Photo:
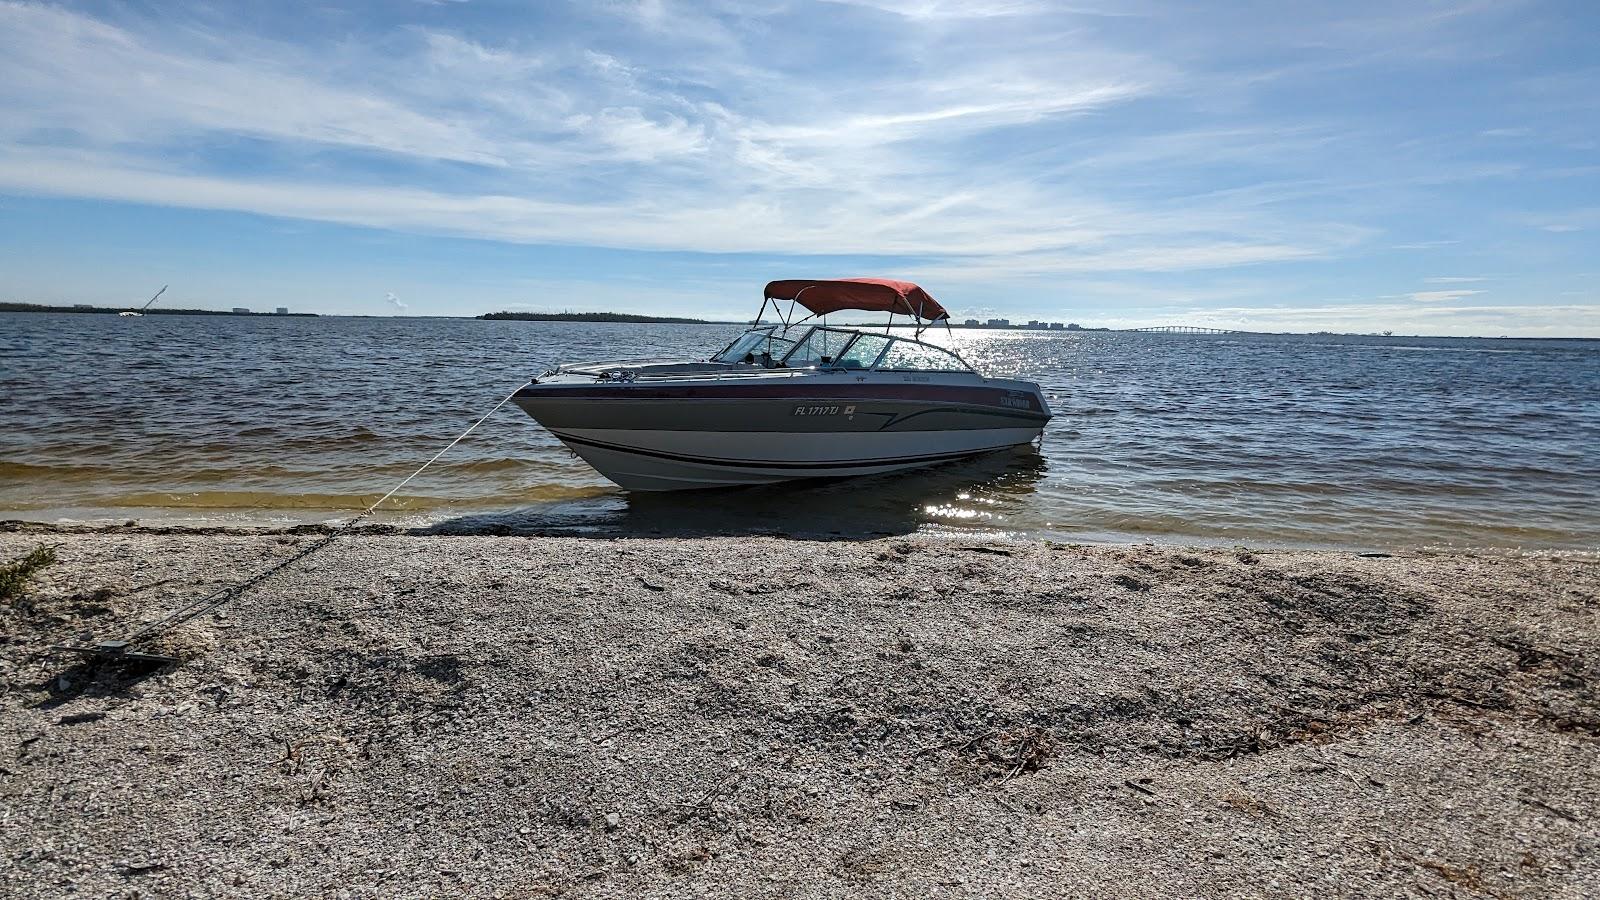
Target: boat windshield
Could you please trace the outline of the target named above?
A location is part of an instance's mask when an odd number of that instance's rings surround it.
[[[791,368],[830,368],[914,371],[972,371],[971,367],[954,354],[941,348],[907,338],[813,325],[798,341],[776,336],[772,329],[763,328],[746,332],[713,358],[713,362],[732,364],[742,363]]]
[[[927,344],[897,339],[879,361],[877,368],[887,370],[938,371],[971,371],[970,367],[955,355],[947,351]]]
[[[821,328],[812,328],[806,335],[782,361],[789,369],[831,364],[838,358],[839,354],[856,334],[855,332],[838,331]]]
[[[860,334],[842,353],[835,361],[840,368],[855,369],[870,369],[874,366],[886,347],[892,343],[891,339],[882,335]]]
[[[783,356],[794,345],[794,341],[774,336],[769,328],[747,332],[742,335],[724,350],[713,357],[711,361],[723,363],[759,363],[766,357],[769,361]]]

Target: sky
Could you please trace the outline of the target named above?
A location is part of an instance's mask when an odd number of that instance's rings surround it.
[[[1184,324],[1240,329],[1600,337],[1600,5],[1591,0],[1369,3],[944,0],[511,2],[472,0],[299,3],[0,3],[0,299],[52,303],[137,304],[169,282],[166,305],[380,315],[471,315],[494,310],[603,310],[734,319],[753,314],[768,279],[882,276],[918,281],[960,318],[1048,319],[1117,327]]]

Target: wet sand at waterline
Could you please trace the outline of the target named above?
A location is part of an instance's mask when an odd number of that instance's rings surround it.
[[[159,646],[186,661],[148,673],[116,672],[44,656],[45,644],[89,633],[102,638],[291,555],[315,534],[58,533],[14,524],[0,536],[4,559],[48,541],[60,557],[4,615],[0,892],[10,896],[477,896],[670,897],[1414,896],[1587,897],[1600,882],[1600,566],[1592,555],[1217,550],[901,537],[864,541],[349,535],[222,611],[187,624]]]

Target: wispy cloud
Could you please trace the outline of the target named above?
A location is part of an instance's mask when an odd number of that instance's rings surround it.
[[[1544,232],[1554,234],[1568,234],[1600,228],[1600,207],[1579,207],[1548,211],[1540,214],[1527,213],[1517,216],[1518,220],[1529,226]]]
[[[1268,332],[1294,331],[1299,332],[1323,331],[1369,333],[1392,331],[1402,334],[1485,336],[1518,333],[1529,336],[1557,336],[1575,333],[1600,334],[1600,304],[1553,304],[1462,306],[1406,304],[1352,303],[1319,305],[1218,307],[1128,320],[1111,320],[1113,325],[1137,323],[1141,325],[1183,324]]]
[[[1479,276],[1441,275],[1423,280],[1442,289],[1403,293],[1417,278],[1380,285],[1374,258],[1424,251],[1435,271],[1495,271],[1495,297],[1540,298],[1517,290],[1517,259],[1544,259],[1599,222],[1593,209],[1535,203],[1515,214],[1492,207],[1510,181],[1561,176],[1569,199],[1597,176],[1568,119],[1594,79],[1547,71],[1509,85],[1482,82],[1483,37],[1516,13],[1489,3],[1275,12],[1223,4],[1205,10],[1164,2],[1076,6],[1021,0],[786,0],[760,4],[666,0],[540,5],[513,16],[488,4],[392,4],[360,17],[319,9],[342,23],[339,35],[208,7],[150,17],[134,7],[105,10],[0,1],[0,192],[258,214],[428,235],[691,256],[704,268],[733,253],[775,267],[890,271],[922,278],[996,308],[1118,275],[1137,283],[1121,300],[1222,296],[1240,271],[1264,272],[1260,295],[1400,297],[1437,311],[1476,295]],[[1504,99],[1496,108],[1440,108],[1439,93],[1463,75],[1460,97]],[[1437,122],[1407,114],[1406,91],[1425,91]],[[1515,246],[1487,235],[1494,224],[1545,244]],[[1337,99],[1396,96],[1395,105]]]
[[[320,66],[293,48],[271,46],[268,61],[214,47],[159,47],[154,40],[76,13],[41,6],[0,3],[0,28],[7,34],[0,60],[0,93],[12,113],[0,120],[0,135],[9,143],[34,144],[54,138],[102,146],[160,146],[195,137],[252,137],[288,143],[326,144],[434,159],[504,165],[507,150],[464,123],[417,111],[394,98],[301,75]]]
[[[1580,210],[1552,219],[1536,222],[1536,227],[1551,234],[1570,234],[1575,231],[1588,231],[1600,223],[1600,207],[1593,210]]]
[[[1045,4],[1030,0],[914,0],[830,0],[840,5],[856,6],[891,14],[915,21],[959,20],[1024,15],[1049,9]]]
[[[1464,289],[1460,290],[1446,290],[1413,292],[1405,295],[1414,301],[1426,303],[1447,302],[1459,300],[1467,297],[1481,294],[1485,291],[1473,289]]]
[[[1459,239],[1443,239],[1435,240],[1405,243],[1393,245],[1393,249],[1408,250],[1427,250],[1443,248],[1461,244]]]
[[[370,59],[347,47],[335,66],[300,48],[264,41],[183,40],[190,30],[136,32],[64,10],[4,3],[0,18],[16,34],[19,53],[0,58],[0,91],[32,114],[10,118],[8,148],[0,153],[0,188],[251,212],[496,239],[661,250],[993,257],[1057,253],[1028,263],[1042,271],[1207,267],[1323,255],[1329,244],[1289,245],[1267,236],[1302,230],[1258,214],[1245,221],[1223,203],[1186,210],[1181,224],[1155,211],[1036,182],[1015,167],[975,162],[961,142],[999,130],[1064,119],[1147,96],[1171,73],[1157,61],[1086,45],[1045,67],[1014,54],[893,74],[870,86],[836,78],[847,107],[815,104],[814,84],[792,80],[763,102],[732,105],[726,84],[709,97],[672,73],[601,51],[500,47],[420,28]],[[483,167],[446,184],[433,171],[414,169],[409,184],[319,177],[337,158],[271,173],[227,169],[170,152],[175,144],[250,136],[311,152],[317,145]],[[642,4],[630,13],[645,24],[661,24],[666,10]],[[35,151],[44,135],[66,135],[66,145]],[[943,15],[934,4],[900,9],[907,15]]]

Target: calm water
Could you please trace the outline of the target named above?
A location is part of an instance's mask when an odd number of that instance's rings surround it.
[[[852,481],[674,495],[629,495],[599,477],[517,409],[509,405],[398,496],[390,520],[455,527],[493,523],[542,532],[902,533],[918,529],[983,529],[1073,538],[1386,547],[1416,545],[1595,548],[1600,545],[1600,342],[1317,337],[1176,336],[1098,333],[1057,334],[968,330],[953,335],[958,348],[983,370],[1039,380],[1057,412],[1040,447],[921,472]],[[662,354],[701,356],[738,332],[735,326],[633,326],[420,319],[318,319],[0,314],[0,517],[41,520],[281,523],[338,519],[373,501],[529,375],[559,361]]]

